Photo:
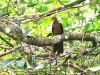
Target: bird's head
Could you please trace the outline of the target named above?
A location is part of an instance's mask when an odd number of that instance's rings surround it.
[[[56,17],[52,17],[53,22],[54,20],[58,20],[57,19]]]

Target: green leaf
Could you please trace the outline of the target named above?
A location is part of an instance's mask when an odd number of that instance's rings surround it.
[[[12,28],[16,29],[19,33],[23,33],[22,29],[17,25],[12,25]]]
[[[89,4],[89,8],[94,9],[95,4],[91,4],[90,6]]]
[[[61,0],[61,3],[64,3],[66,4],[71,1],[69,0]]]
[[[41,6],[36,10],[39,12],[46,12],[48,9],[48,7],[46,6]]]
[[[85,26],[85,30],[88,30],[90,28],[91,24],[89,23]]]
[[[6,59],[8,60],[4,60],[2,63],[1,67],[4,68],[11,64],[14,60],[15,59]]]
[[[98,13],[99,13],[97,16],[97,19],[100,19],[100,17],[100,9]]]
[[[0,12],[0,18],[6,15],[9,15],[9,12],[4,13]]]
[[[100,66],[99,66],[92,68],[87,68],[92,71],[96,71],[100,70]]]
[[[75,21],[73,19],[69,18],[68,20],[67,18],[67,23],[70,24],[71,24]]]
[[[23,57],[21,60],[17,61],[17,66],[22,67],[24,67],[25,63],[25,59]]]
[[[52,3],[52,0],[47,0],[47,1],[43,3],[46,4]]]
[[[51,32],[49,33],[48,34],[46,37],[52,36],[52,33]]]
[[[19,21],[25,20],[25,18],[23,18],[16,16],[9,16],[9,18],[13,19],[13,18]]]
[[[20,15],[23,15],[25,11],[26,8],[24,7],[20,7],[20,10],[19,8]]]
[[[44,66],[45,65],[41,64],[36,67],[35,68],[34,70],[42,69]]]
[[[31,66],[33,66],[35,62],[35,56],[33,55],[29,55],[28,57],[28,61]]]
[[[85,31],[90,32],[92,32],[94,29],[94,25],[90,23],[88,23],[85,27]]]
[[[4,12],[7,12],[8,7],[6,6],[2,8],[3,13]]]
[[[38,3],[29,2],[27,5],[27,7],[33,7]]]
[[[34,31],[31,29],[29,29],[25,31],[24,36],[28,36]]]
[[[76,17],[80,20],[84,20],[85,19],[84,16],[83,16]]]
[[[100,36],[96,36],[95,34],[95,38],[96,42],[99,42],[100,40]]]

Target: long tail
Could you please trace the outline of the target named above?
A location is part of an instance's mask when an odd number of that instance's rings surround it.
[[[54,49],[53,48],[53,52],[54,54],[57,50],[57,54],[60,55],[62,52],[63,54],[63,42],[53,45]]]

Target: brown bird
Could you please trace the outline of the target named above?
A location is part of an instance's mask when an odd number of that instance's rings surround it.
[[[52,18],[53,22],[52,27],[52,31],[53,35],[58,35],[63,34],[63,28],[61,23],[59,23],[56,17],[54,17]],[[62,52],[63,54],[63,42],[53,45],[53,53],[57,52],[57,53],[59,56]]]

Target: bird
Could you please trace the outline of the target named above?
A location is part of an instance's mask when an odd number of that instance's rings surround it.
[[[61,23],[59,23],[56,17],[52,17],[53,24],[52,25],[52,33],[55,37],[55,35],[59,35],[63,34],[63,27]],[[53,53],[54,55],[57,51],[57,55],[59,55],[63,53],[63,42],[58,43],[53,45]]]

